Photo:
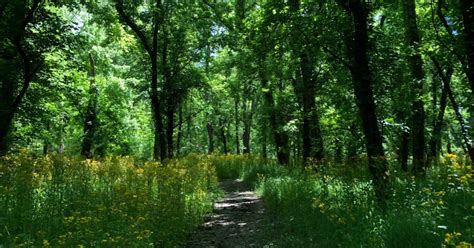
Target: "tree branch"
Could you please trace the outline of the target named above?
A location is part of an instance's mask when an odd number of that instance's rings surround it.
[[[323,51],[324,51],[329,54],[342,64],[348,68],[350,70],[352,70],[352,66],[346,61],[342,58],[336,54],[328,48],[324,46],[322,46]]]
[[[23,61],[23,83],[22,87],[12,103],[12,108],[14,112],[17,109],[25,95],[30,85],[30,83],[34,75],[38,71],[39,67],[38,66],[32,70],[32,66],[30,57],[29,57],[24,48],[22,42],[26,29],[27,25],[33,21],[34,15],[40,4],[43,0],[33,0],[31,9],[27,13],[22,23],[21,28],[17,34],[12,41],[18,53]]]
[[[115,8],[117,11],[120,17],[132,30],[140,40],[145,49],[150,55],[154,52],[152,46],[150,46],[149,41],[145,34],[140,28],[133,20],[132,18],[125,13],[123,4],[123,0],[115,0]],[[156,24],[154,28],[158,28]],[[160,2],[159,0],[157,1]]]

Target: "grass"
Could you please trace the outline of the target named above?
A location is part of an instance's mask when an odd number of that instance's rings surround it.
[[[267,223],[273,226],[270,232],[263,231],[266,240],[272,240],[275,247],[456,247],[472,247],[473,241],[474,209],[472,168],[450,153],[439,165],[430,169],[426,179],[420,180],[392,168],[391,195],[388,205],[388,210],[382,213],[377,209],[373,194],[372,184],[363,163],[343,166],[325,164],[323,173],[314,173],[312,169],[304,172],[296,168],[284,168],[271,163],[250,158],[236,157],[214,158],[218,160],[216,168],[218,175],[239,177],[253,184],[265,202],[268,210]]]
[[[374,199],[372,185],[363,161],[349,165],[324,164],[316,174],[313,169],[304,171],[297,167],[282,167],[272,161],[250,156],[224,155],[203,156],[193,155],[163,163],[154,162],[138,162],[128,157],[108,158],[98,161],[59,156],[35,157],[25,152],[16,155],[0,157],[0,244],[7,247],[175,247],[183,244],[188,234],[200,224],[204,215],[212,209],[212,203],[221,193],[217,186],[217,178],[240,178],[252,185],[263,198],[267,209],[266,223],[269,228],[262,231],[262,240],[273,240],[271,246],[282,247],[471,247],[474,242],[474,209],[472,168],[456,156],[449,153],[437,166],[430,168],[425,179],[420,180],[391,168],[391,195],[386,212],[378,211]]]
[[[126,157],[110,158],[98,161],[56,156],[36,158],[25,152],[14,156],[7,156],[0,158],[0,247],[174,247],[181,244],[189,232],[202,222],[202,217],[212,209],[212,203],[219,193],[215,171],[207,159],[197,156],[190,156],[183,159],[170,161],[164,165],[157,162],[138,163],[134,159]]]

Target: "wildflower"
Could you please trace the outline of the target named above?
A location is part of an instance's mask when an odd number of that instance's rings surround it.
[[[474,247],[473,244],[465,242],[466,241],[464,241],[460,242],[457,246],[456,244],[456,248],[472,248]]]
[[[45,247],[50,247],[50,244],[48,240],[43,240],[42,244],[44,248]]]

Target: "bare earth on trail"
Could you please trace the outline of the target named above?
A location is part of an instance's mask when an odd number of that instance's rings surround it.
[[[261,199],[243,182],[239,180],[229,179],[221,181],[220,186],[225,192],[224,198],[214,204],[214,209],[213,213],[206,217],[204,222],[190,237],[185,247],[261,247],[264,245],[259,240],[259,233],[263,224],[264,212],[264,205]]]

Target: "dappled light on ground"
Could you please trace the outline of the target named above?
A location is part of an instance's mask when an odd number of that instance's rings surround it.
[[[262,227],[262,223],[264,211],[264,206],[262,201],[253,191],[249,191],[249,187],[245,183],[240,180],[227,179],[222,181],[220,185],[226,193],[225,196],[214,204],[214,212],[205,218],[205,222],[192,234],[186,247],[261,247],[257,241],[258,234]]]

